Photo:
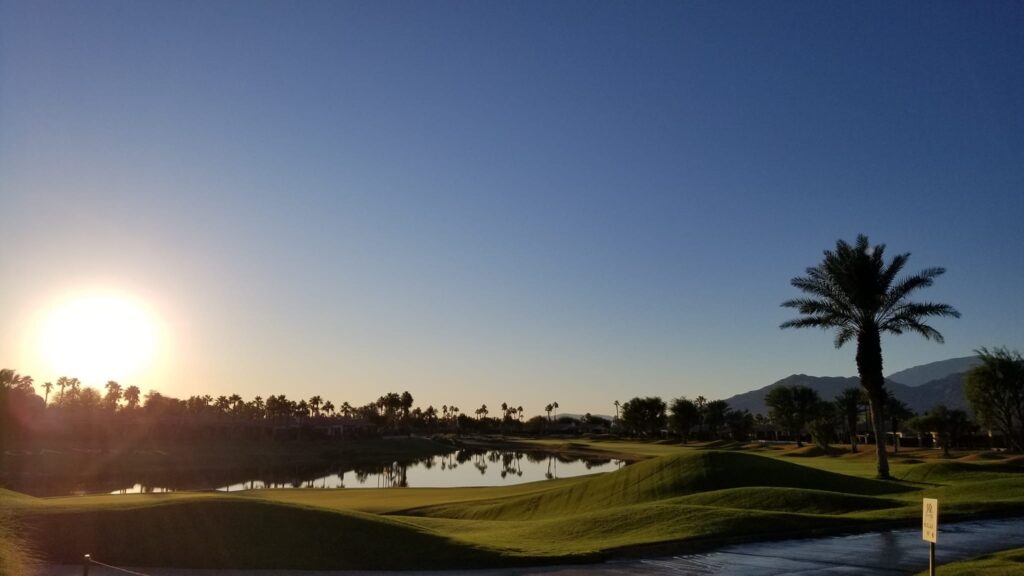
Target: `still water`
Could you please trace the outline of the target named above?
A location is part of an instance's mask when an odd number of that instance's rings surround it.
[[[256,489],[287,489],[308,488],[331,489],[354,488],[435,487],[472,487],[508,485],[612,471],[626,465],[625,460],[581,458],[543,453],[496,450],[460,450],[454,453],[405,462],[394,462],[315,474],[295,475],[285,478],[280,472],[235,482],[210,484],[204,487],[191,486],[187,489],[212,489],[229,492]],[[166,485],[136,484],[111,491],[112,494],[151,493],[171,492],[176,489]]]

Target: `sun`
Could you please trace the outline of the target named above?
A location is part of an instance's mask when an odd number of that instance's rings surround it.
[[[124,380],[143,372],[151,365],[158,347],[158,327],[153,315],[138,301],[127,296],[112,294],[93,294],[70,299],[56,306],[44,317],[39,335],[38,350],[43,360],[59,375],[78,378],[87,383],[97,383],[112,380]]]

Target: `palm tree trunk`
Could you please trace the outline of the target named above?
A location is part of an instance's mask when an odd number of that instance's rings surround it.
[[[872,416],[873,431],[876,439],[877,471],[878,478],[890,478],[886,447],[886,440],[887,442],[885,421],[883,410],[885,399],[884,391],[880,389],[869,393]]]
[[[862,328],[858,338],[858,346],[856,356],[856,361],[862,387],[868,392],[871,414],[872,426],[876,441],[877,469],[877,477],[883,479],[890,478],[889,468],[885,444],[886,440],[885,428],[884,407],[886,399],[880,341],[880,335],[876,327]]]

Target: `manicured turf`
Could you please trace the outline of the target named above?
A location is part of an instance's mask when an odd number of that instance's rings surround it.
[[[14,576],[32,574],[34,566],[34,556],[21,536],[18,524],[12,519],[7,511],[0,509],[0,576]]]
[[[316,490],[267,490],[227,494],[214,492],[43,498],[0,492],[0,506],[15,512],[30,529],[39,551],[51,560],[74,561],[88,551],[104,561],[125,565],[153,566],[336,569],[498,566],[590,560],[661,544],[680,549],[738,540],[802,536],[844,530],[868,530],[886,524],[918,522],[922,496],[940,498],[945,521],[981,514],[1024,514],[1024,469],[1017,463],[995,459],[941,462],[924,453],[907,454],[894,468],[899,481],[873,480],[873,459],[859,455],[787,457],[785,450],[713,450],[705,446],[598,442],[570,447],[575,450],[609,446],[616,453],[650,457],[613,473],[503,487]]]

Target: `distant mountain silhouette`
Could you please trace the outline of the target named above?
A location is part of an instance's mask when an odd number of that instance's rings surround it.
[[[964,372],[979,362],[975,356],[941,361],[894,373],[917,384],[908,385],[893,378],[886,378],[886,388],[892,392],[896,398],[907,404],[914,412],[923,413],[937,405],[944,404],[950,408],[968,409],[969,407],[963,392]],[[768,391],[776,387],[799,385],[806,386],[816,390],[822,399],[831,401],[847,387],[859,387],[859,379],[855,377],[821,377],[795,374],[759,389],[736,395],[726,400],[731,408],[738,410],[746,409],[755,414],[769,414],[764,400]],[[919,384],[920,375],[938,374],[931,380]]]
[[[980,363],[979,356],[968,356],[929,363],[890,374],[887,378],[910,387],[916,387],[948,376],[952,374],[965,372]]]

